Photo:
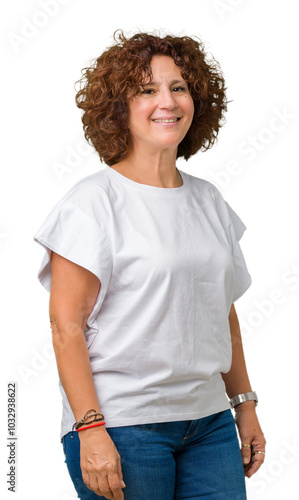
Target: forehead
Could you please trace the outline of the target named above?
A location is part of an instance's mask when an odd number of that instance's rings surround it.
[[[169,56],[161,55],[154,55],[151,60],[150,64],[152,73],[152,77],[151,81],[160,82],[164,80],[171,80],[175,79],[182,80],[181,70],[175,63],[173,59]],[[149,81],[151,80],[145,79]]]

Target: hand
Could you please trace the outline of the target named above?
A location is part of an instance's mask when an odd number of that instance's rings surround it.
[[[241,447],[241,453],[244,466],[244,474],[249,478],[258,470],[263,463],[266,455],[256,452],[260,451],[265,452],[266,441],[260,426],[255,410],[255,403],[250,401],[251,402],[245,402],[235,407],[236,414],[235,416],[235,420],[238,430],[240,438],[242,444],[250,445],[250,447]]]
[[[125,486],[123,479],[121,467],[120,457],[114,444],[108,433],[104,427],[98,427],[84,430],[79,432],[80,444],[81,466],[83,480],[87,487],[100,496],[104,496],[109,500],[124,500],[124,496],[122,490]]]

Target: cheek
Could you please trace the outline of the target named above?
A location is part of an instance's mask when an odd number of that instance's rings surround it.
[[[193,117],[194,113],[194,104],[193,100],[191,96],[185,95],[182,100],[180,104],[182,108],[185,113],[186,114]]]
[[[142,118],[145,115],[143,107],[140,103],[136,102],[135,102],[130,106],[129,115],[129,129],[134,133],[139,128]]]
[[[193,119],[194,111],[194,103],[192,98],[190,97],[188,98],[189,102],[188,104],[189,110],[190,115],[192,115],[192,119]]]
[[[142,101],[135,101],[135,102],[130,108],[130,115],[134,121],[134,119],[140,119],[141,117],[146,118],[151,115],[153,111],[153,107],[150,102]]]
[[[188,118],[189,125],[191,125],[194,115],[194,107],[193,100],[189,100],[185,102],[185,107],[184,111]]]

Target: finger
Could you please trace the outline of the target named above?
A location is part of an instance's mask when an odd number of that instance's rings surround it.
[[[115,473],[111,473],[104,477],[99,478],[99,485],[100,493],[96,492],[99,496],[104,496],[109,500],[124,500],[123,492],[122,491],[120,481],[118,475]]]
[[[108,481],[109,487],[112,492],[113,496],[113,499],[118,500],[123,500],[124,498],[124,494],[123,496],[121,481],[118,474],[117,473],[113,473],[108,475]]]
[[[249,467],[245,474],[248,478],[249,478],[259,470],[264,461],[263,455],[259,454],[260,455],[254,455],[254,457],[252,458],[252,462],[250,465],[250,469]]]
[[[117,473],[119,477],[121,488],[125,488],[126,487],[125,483],[123,479],[123,475],[122,471],[121,462],[119,461],[117,465]]]
[[[89,474],[89,486],[85,483],[88,487],[91,490],[95,493],[100,496],[104,496],[109,500],[114,500],[114,497],[112,492],[110,489],[108,482],[107,477],[102,478],[100,481],[97,474]]]
[[[241,448],[241,452],[242,460],[244,465],[248,465],[250,463],[252,455],[252,449],[251,445],[247,444],[242,444]]]
[[[85,484],[88,488],[99,496],[104,496],[109,500],[114,500],[114,497],[112,492],[108,484],[107,477],[104,477],[101,481],[101,485],[98,477],[97,474],[87,473],[82,472],[82,477]]]
[[[82,478],[85,485],[90,489],[91,489],[90,486],[90,480],[89,475],[86,471],[85,473],[82,469]]]

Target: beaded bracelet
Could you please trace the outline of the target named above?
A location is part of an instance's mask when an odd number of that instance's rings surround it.
[[[73,433],[75,428],[78,431],[82,426],[93,423],[94,422],[102,422],[104,419],[104,415],[101,413],[93,409],[89,410],[88,410],[82,419],[74,423],[72,427],[72,433],[71,438],[73,438]],[[87,422],[84,421],[93,417],[94,417],[93,419]],[[95,418],[99,416],[101,418]]]
[[[90,424],[94,422],[99,422],[104,420],[104,416],[99,417],[101,418],[95,418],[92,420],[88,422],[84,423],[85,422],[81,423],[83,422],[77,423],[75,425],[75,429],[78,430],[80,430],[78,429],[85,425]]]
[[[74,423],[75,430],[76,429],[77,429],[83,425],[84,425],[85,421],[86,420],[92,418],[90,417],[94,417],[100,416],[101,418],[97,420],[104,420],[104,416],[103,414],[92,409],[87,412],[82,419]],[[95,419],[95,418],[94,419],[85,423],[91,423],[96,420]],[[92,412],[94,413],[89,413]]]
[[[105,425],[105,422],[101,422],[101,423],[96,424],[84,427],[79,428],[77,431],[78,432],[83,431],[87,429],[90,429],[91,428],[100,426]]]

